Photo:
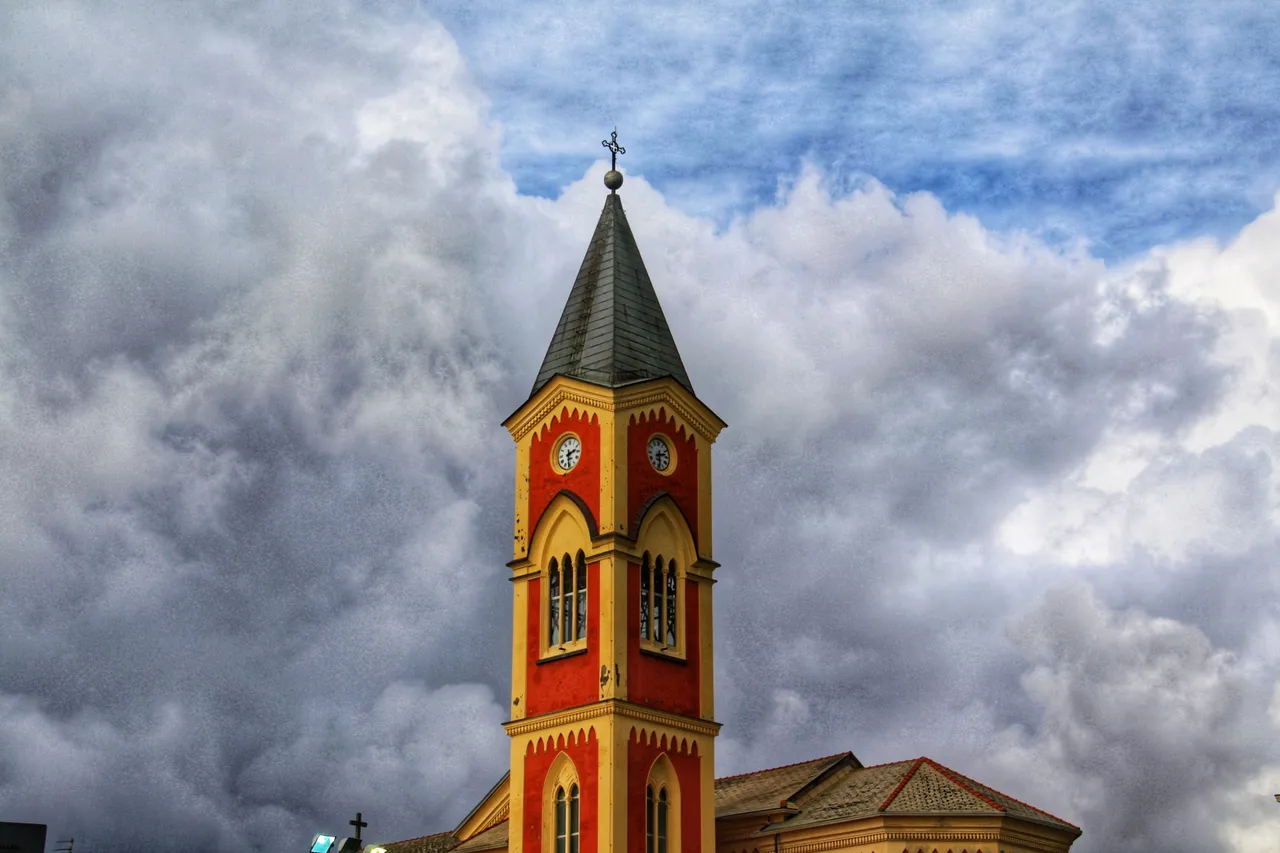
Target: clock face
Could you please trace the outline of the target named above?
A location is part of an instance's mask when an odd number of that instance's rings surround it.
[[[647,449],[649,459],[654,468],[660,472],[666,471],[670,464],[670,451],[665,440],[660,436],[655,436],[650,439]]]
[[[562,440],[559,446],[557,457],[558,464],[565,472],[575,467],[581,456],[581,445],[579,439],[573,436],[568,436]]]

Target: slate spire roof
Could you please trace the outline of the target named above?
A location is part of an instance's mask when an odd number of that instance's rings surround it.
[[[609,387],[670,376],[689,390],[693,390],[624,212],[619,195],[609,194],[531,393],[535,393],[557,374]]]

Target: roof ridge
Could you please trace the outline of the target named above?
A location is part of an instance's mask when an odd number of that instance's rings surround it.
[[[881,812],[885,811],[911,778],[913,777],[924,760],[923,758],[918,758],[913,761],[912,765],[890,794],[886,800],[876,809]]]
[[[926,759],[939,768],[981,787],[985,787],[1001,796],[1052,819],[1078,830],[1080,827],[1044,810],[1031,805],[994,788],[967,777],[930,759]]]
[[[432,833],[425,835],[393,842],[386,842],[389,844],[400,844],[412,841],[418,841],[447,835],[452,836],[453,835],[452,831],[446,830],[436,833]]]
[[[1006,808],[973,788],[965,781],[977,783],[946,767],[933,760],[923,756],[921,760],[928,763],[940,772],[947,778],[965,790],[1002,812],[1007,812]]]
[[[889,766],[895,764],[908,763],[916,759],[901,759],[901,760],[885,762],[879,764],[867,766],[863,766],[855,769],[863,770],[880,768]]]
[[[821,761],[853,754],[847,750],[836,754],[805,760],[763,769],[723,777],[719,777],[713,780],[717,782],[730,780],[758,774]]]
[[[774,770],[786,770],[787,767],[798,767],[801,765],[811,765],[816,761],[826,761],[830,758],[839,758],[851,754],[846,748],[846,752],[838,752],[829,756],[824,756],[817,758],[811,758],[805,761],[793,761],[788,765],[779,765],[776,767],[764,767],[763,770],[752,770],[743,774],[734,774],[731,776],[721,776],[715,781],[727,781],[731,779],[741,779],[742,776],[753,776],[756,774],[765,774]]]

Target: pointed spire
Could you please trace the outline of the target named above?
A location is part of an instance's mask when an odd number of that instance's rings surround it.
[[[689,390],[693,390],[616,192],[622,181],[616,169],[616,155],[626,150],[616,146],[616,130],[611,144],[603,143],[614,152],[614,167],[605,177],[606,184],[611,190],[531,393],[535,393],[556,374],[610,387],[670,376]]]

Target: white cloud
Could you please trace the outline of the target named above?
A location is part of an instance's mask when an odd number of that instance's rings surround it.
[[[1254,674],[1226,650],[1214,648],[1199,629],[1133,609],[1117,612],[1105,608],[1085,585],[1077,584],[1052,591],[1029,613],[1011,624],[1011,638],[1033,666],[1022,678],[1022,687],[1043,708],[1044,716],[1031,733],[1017,726],[1004,732],[992,763],[1044,792],[1039,796],[1071,805],[1071,811],[1086,816],[1082,849],[1108,849],[1114,845],[1153,849],[1213,849],[1218,846],[1219,818],[1231,790],[1258,772],[1269,758],[1276,730],[1265,727],[1258,692],[1249,683]]]
[[[0,798],[110,849],[145,817],[157,846],[184,837],[210,850],[287,847],[318,824],[341,826],[353,796],[386,805],[376,837],[415,835],[449,826],[502,772],[507,654],[510,444],[497,422],[524,398],[584,251],[603,197],[598,161],[556,201],[519,196],[497,158],[502,134],[449,32],[416,11],[381,19],[355,4],[322,13],[288,7],[169,9],[44,4],[4,13],[14,86],[0,103],[0,335],[0,476],[0,571],[17,595],[0,596],[0,618],[21,630],[0,648]],[[1239,674],[1274,661],[1266,635],[1275,501],[1270,242],[1278,217],[1269,212],[1225,248],[1191,243],[1112,271],[1082,250],[1060,253],[1023,234],[1000,234],[922,194],[898,195],[874,180],[843,193],[839,177],[808,166],[774,203],[720,228],[682,212],[637,173],[628,172],[624,203],[696,388],[731,424],[717,446],[717,618],[722,771],[743,771],[851,748],[868,763],[952,749],[935,757],[1086,825],[1082,852],[1153,830],[1139,807],[1155,783],[1168,810],[1195,810],[1196,749],[1215,755],[1211,782],[1238,791],[1265,770],[1241,746],[1272,728],[1249,710],[1261,694]],[[1147,610],[1115,613],[1078,588],[1049,597],[1009,644],[1003,627],[1054,582],[1084,576],[1106,601],[1137,599]],[[1205,813],[1189,836],[1209,850],[1222,821]],[[556,17],[568,43],[593,29]],[[691,11],[685,21],[711,38],[716,22]],[[550,131],[532,144],[564,147]]]

